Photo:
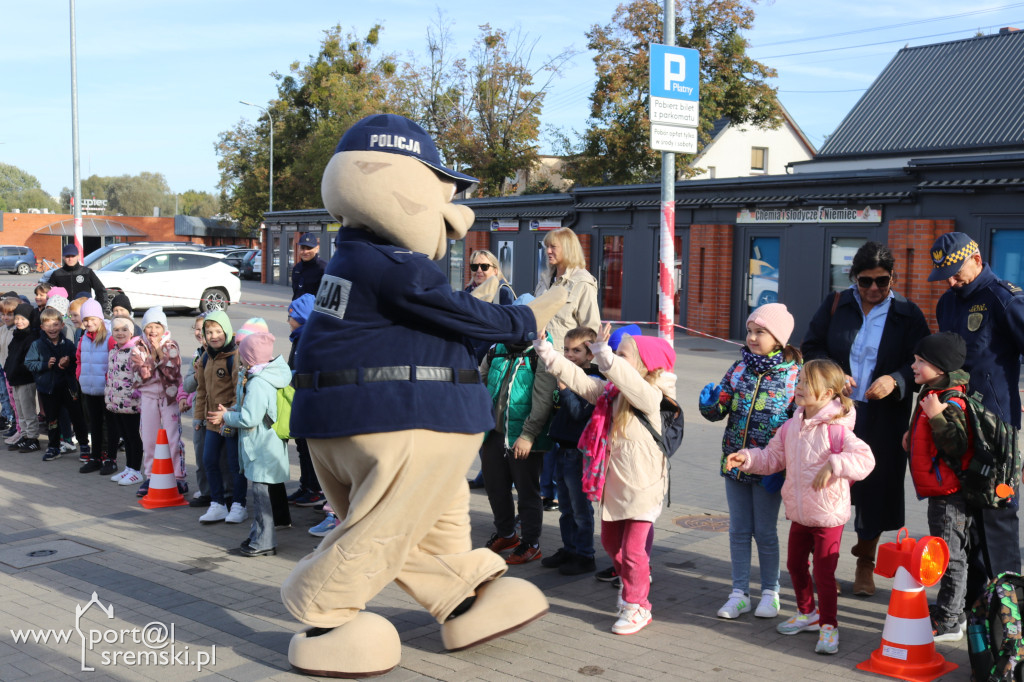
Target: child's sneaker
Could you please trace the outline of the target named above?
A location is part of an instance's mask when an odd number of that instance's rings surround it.
[[[618,619],[613,625],[611,629],[614,634],[625,635],[633,634],[639,631],[645,627],[651,622],[652,618],[651,612],[638,604],[626,603],[620,611]]]
[[[200,524],[207,524],[224,521],[228,515],[228,511],[225,505],[217,502],[211,502],[208,511],[198,518]]]
[[[295,499],[292,503],[300,507],[312,507],[323,504],[326,498],[321,492],[307,491],[306,494]]]
[[[329,513],[325,519],[313,527],[308,530],[309,534],[318,537],[323,537],[330,533],[335,528],[339,525],[339,520],[333,513]]]
[[[19,451],[22,446],[30,439],[24,436],[20,436],[17,441],[8,445],[8,451]]]
[[[130,468],[126,468],[121,474],[117,481],[120,486],[125,486],[143,483],[143,477],[140,471]]]
[[[817,609],[810,614],[798,614],[777,625],[776,631],[784,635],[794,635],[801,632],[808,631],[819,631],[819,614]]]
[[[91,449],[88,443],[80,446],[79,450],[82,455],[91,456]],[[75,447],[74,443],[69,439],[62,442],[62,449],[66,445],[70,447],[72,451]]]
[[[294,491],[294,492],[287,496],[287,501],[290,503],[294,503],[298,499],[306,495],[309,491],[300,485],[300,487]]]
[[[15,428],[15,432],[7,436],[6,435],[4,442],[9,445],[13,445],[19,442],[23,437],[22,433]]]
[[[239,502],[233,502],[231,506],[230,510],[224,520],[227,523],[234,523],[232,524],[241,523],[248,519],[248,515],[247,508]]]
[[[58,448],[48,448],[44,453],[42,457],[42,462],[51,461],[59,458],[63,455]],[[38,444],[36,448],[38,451]]]
[[[618,576],[613,565],[596,573],[595,574],[595,579],[604,582],[613,582]]]
[[[518,565],[528,563],[537,560],[542,559],[542,554],[539,545],[533,545],[523,542],[509,555],[505,562],[510,565]]]
[[[117,471],[117,465],[115,461],[110,459],[102,460],[101,468],[99,474],[103,476],[108,476],[112,474]]]
[[[834,626],[830,625],[824,625],[820,627],[819,638],[815,648],[816,653],[832,655],[838,653],[839,645],[838,629]]]
[[[744,613],[748,613],[751,609],[749,596],[734,588],[727,601],[717,612],[718,618],[733,619]]]
[[[83,464],[79,469],[79,473],[92,473],[98,471],[102,468],[102,463],[96,460],[90,459]]]
[[[188,493],[189,487],[187,481],[183,480],[176,481],[176,486],[179,493],[184,496]]]
[[[955,642],[959,641],[963,638],[964,632],[963,627],[959,621],[951,626],[932,620],[933,631],[932,629],[934,642]]]
[[[31,453],[38,452],[41,448],[38,439],[26,439],[22,440],[22,444],[18,451],[20,453]],[[60,453],[59,448],[56,452]]]
[[[780,601],[778,592],[770,590],[764,590],[760,601],[755,611],[755,616],[762,618],[773,618],[777,616],[780,608]]]
[[[137,490],[136,496],[140,498],[144,497],[148,494],[149,490],[150,483],[150,479],[147,478],[140,486]]]
[[[505,538],[494,532],[486,544],[487,548],[499,554],[504,551],[518,547],[520,544],[520,540],[517,534],[514,533],[510,538]]]

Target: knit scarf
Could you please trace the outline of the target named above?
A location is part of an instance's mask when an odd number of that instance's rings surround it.
[[[601,499],[606,477],[606,461],[609,435],[612,422],[612,409],[615,397],[619,394],[619,389],[610,381],[598,399],[593,412],[578,442],[578,447],[584,456],[584,463],[582,475],[582,490],[590,501],[597,501]]]
[[[748,369],[757,375],[762,375],[783,362],[784,358],[782,351],[780,350],[775,351],[768,355],[758,355],[751,352],[745,347],[742,348],[742,357]]]

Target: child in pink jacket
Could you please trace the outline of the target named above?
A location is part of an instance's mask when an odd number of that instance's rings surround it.
[[[855,412],[852,401],[843,394],[845,376],[840,366],[830,360],[813,360],[804,365],[795,393],[796,413],[776,433],[765,448],[743,449],[728,456],[725,466],[756,474],[769,474],[786,469],[786,479],[781,491],[787,517],[791,520],[787,563],[797,600],[798,614],[777,626],[778,633],[790,635],[805,631],[819,631],[819,639],[815,649],[816,653],[833,654],[838,652],[836,569],[843,527],[851,513],[850,482],[864,479],[874,469],[874,459],[869,446],[854,434]],[[813,584],[808,567],[808,555],[813,555]],[[814,586],[818,591],[818,609],[815,608]]]

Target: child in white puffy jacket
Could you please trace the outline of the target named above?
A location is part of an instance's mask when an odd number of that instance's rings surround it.
[[[726,466],[757,474],[768,474],[785,469],[787,473],[781,492],[787,516],[791,521],[787,563],[797,600],[798,614],[777,626],[779,633],[789,635],[805,631],[819,631],[816,653],[833,654],[838,652],[836,570],[843,527],[851,514],[850,482],[864,479],[874,469],[874,458],[868,445],[854,434],[855,411],[851,400],[843,394],[845,376],[840,366],[830,360],[812,360],[805,365],[796,388],[795,401],[798,407],[794,416],[779,429],[765,448],[743,449],[728,456]],[[808,555],[813,556],[813,583],[808,564]],[[814,588],[818,590],[818,609],[815,608]]]

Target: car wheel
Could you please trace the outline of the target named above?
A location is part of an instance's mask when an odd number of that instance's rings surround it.
[[[22,263],[17,266],[17,274],[22,275],[28,275],[31,271],[30,266],[26,263]]]
[[[228,307],[229,301],[227,294],[224,290],[217,288],[212,288],[204,291],[200,302],[199,309],[201,312],[208,313],[217,310],[224,310]]]
[[[778,295],[776,291],[766,290],[759,295],[756,306],[759,307],[766,304],[778,302]]]

